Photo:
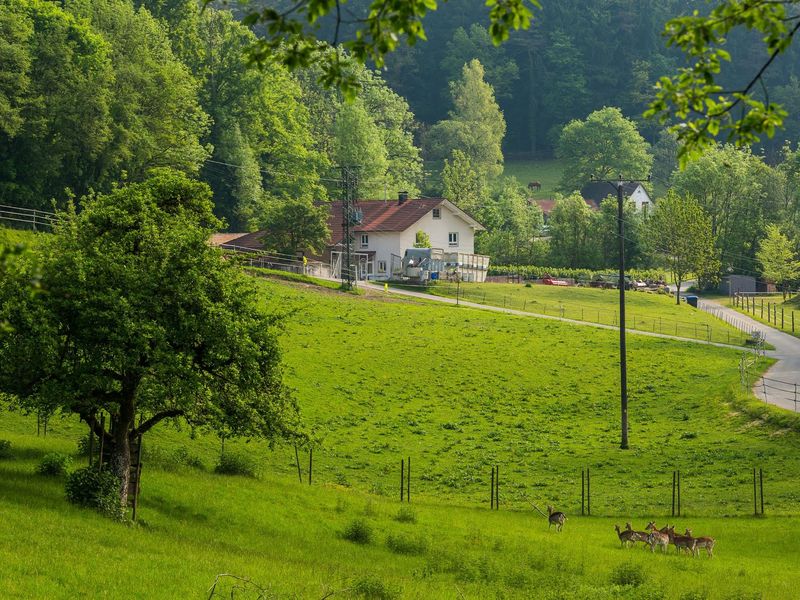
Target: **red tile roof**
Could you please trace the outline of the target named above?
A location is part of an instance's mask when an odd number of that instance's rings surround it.
[[[549,199],[542,200],[533,200],[533,202],[540,207],[544,215],[548,215],[551,213],[557,202],[557,200]],[[584,198],[584,202],[588,205],[590,209],[595,210],[599,210],[599,206],[594,200],[590,199]]]
[[[397,200],[383,201],[368,200],[358,202],[356,208],[362,211],[363,216],[361,222],[353,226],[353,233],[370,232],[396,232],[405,231],[430,211],[443,203],[445,199],[439,198],[426,198],[422,199],[409,199],[401,203]],[[343,239],[343,210],[341,200],[327,203],[329,210],[328,226],[332,234],[330,245],[338,245]]]
[[[244,233],[216,233],[211,236],[210,242],[212,246],[219,246],[225,244],[230,244],[234,242],[233,241],[248,235]]]

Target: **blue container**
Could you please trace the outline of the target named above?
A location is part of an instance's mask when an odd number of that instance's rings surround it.
[[[698,297],[694,295],[690,295],[686,296],[686,302],[691,306],[697,308],[698,304]]]
[[[439,272],[432,272],[430,275],[430,279],[433,280],[438,280],[439,278]]]

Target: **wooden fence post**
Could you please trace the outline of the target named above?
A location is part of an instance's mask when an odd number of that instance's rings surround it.
[[[404,497],[404,489],[405,485],[404,478],[404,459],[401,459],[401,463],[400,492],[400,501],[402,504]]]
[[[299,455],[297,447],[295,443],[294,447],[296,459],[296,464],[298,473],[299,481],[302,485],[303,479],[302,481],[302,476],[301,469],[299,461]]]
[[[676,498],[676,471],[673,471],[672,486],[672,507],[671,514],[673,518],[675,516]]]
[[[491,482],[490,505],[490,509],[493,510],[494,508],[494,500],[495,494],[494,496],[495,478],[495,469],[496,468],[492,467],[491,474]]]
[[[312,481],[313,459],[313,446],[309,448],[309,468],[308,481],[309,485],[312,485]]]

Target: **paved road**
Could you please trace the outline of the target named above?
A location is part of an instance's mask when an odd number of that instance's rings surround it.
[[[466,307],[527,317],[560,321],[576,325],[619,331],[618,327],[611,325],[600,324],[549,315],[544,315],[502,307],[480,304],[460,299],[459,304]],[[742,346],[737,346],[695,339],[638,330],[627,329],[628,335],[637,335],[661,338],[741,350]],[[453,298],[437,296],[431,294],[396,288],[390,288],[390,294],[407,296],[454,305],[457,301]],[[384,292],[383,286],[365,282],[359,282],[359,287],[379,292]]]
[[[757,321],[740,312],[716,302],[704,300],[704,304],[710,305],[731,324],[744,331],[760,330],[764,333],[766,342],[774,346],[775,351],[767,351],[766,355],[777,359],[776,363],[764,374],[764,378],[755,382],[753,392],[758,398],[771,404],[795,411],[800,409],[800,356],[800,339]]]

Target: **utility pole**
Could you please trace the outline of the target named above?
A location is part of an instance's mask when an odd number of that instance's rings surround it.
[[[627,375],[626,336],[625,307],[625,283],[624,226],[624,184],[629,183],[641,183],[641,180],[624,180],[620,174],[617,180],[592,180],[597,181],[603,181],[615,188],[617,194],[618,214],[618,223],[619,279],[618,283],[619,293],[619,337],[620,359],[620,391],[621,413],[621,438],[620,449],[629,449],[628,432],[628,408]]]
[[[353,242],[352,227],[357,221],[355,207],[355,195],[358,184],[358,166],[341,166],[341,184],[343,215],[343,240],[345,247],[344,259],[341,266],[342,287],[349,290],[354,287],[354,271],[352,257],[352,248]]]

